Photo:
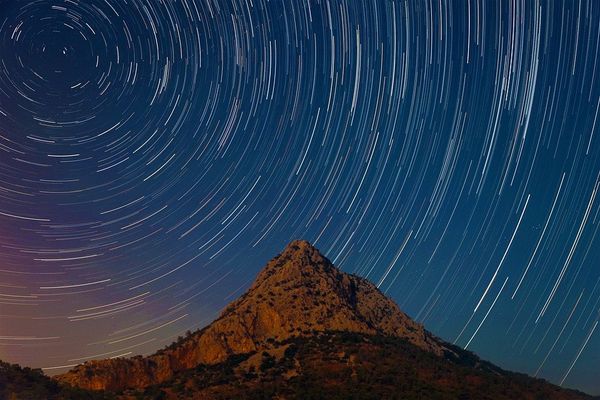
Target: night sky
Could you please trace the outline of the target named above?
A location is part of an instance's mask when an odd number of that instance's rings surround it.
[[[341,269],[369,278],[409,314],[435,334],[501,366],[547,379],[554,383],[600,394],[597,366],[600,362],[600,195],[600,1],[482,1],[84,0],[0,0],[0,358],[57,373],[90,359],[147,354],[210,322],[222,307],[245,291],[260,268],[292,239],[309,239]]]

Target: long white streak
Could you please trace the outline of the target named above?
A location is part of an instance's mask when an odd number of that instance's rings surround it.
[[[42,290],[61,289],[72,288],[89,286],[104,283],[111,281],[111,279],[107,279],[103,280],[80,284],[67,285],[59,286],[45,286],[39,288]]]
[[[563,378],[560,383],[561,386],[565,380],[568,376],[578,359],[585,348],[588,342],[595,330],[597,326],[599,321],[596,321],[593,327],[589,333],[585,341],[574,360],[573,361],[570,367]]]
[[[24,220],[40,222],[50,222],[50,219],[44,219],[29,217],[6,213],[7,212],[1,212],[0,210],[0,215],[12,218]]]
[[[525,212],[527,208],[530,197],[530,195],[528,195],[524,206],[520,216],[518,222],[512,235],[508,245],[498,266],[493,276],[480,299],[477,304],[473,312],[475,313],[478,309],[486,296],[490,288],[494,282],[501,267],[510,249],[512,244],[520,225]]]
[[[597,191],[598,186],[597,183],[592,192],[586,211],[580,225],[576,236],[572,244],[570,251],[558,277],[554,285],[552,290],[545,303],[536,320],[536,324],[540,318],[544,315],[554,296],[571,262],[576,248],[578,244],[583,231],[588,219],[590,212],[594,202]]]
[[[92,307],[88,308],[78,309],[75,311],[79,312],[83,312],[90,311],[102,308],[106,308],[111,306],[116,305],[134,300],[138,298],[146,295],[150,293],[151,292],[146,292],[139,295],[131,297],[130,298],[118,301],[108,304]]]
[[[542,362],[536,371],[534,375],[536,377],[543,366],[556,345],[569,322],[573,315],[579,303],[584,292],[582,291],[577,300],[567,319],[553,344],[546,355]]]
[[[132,287],[128,290],[134,290],[145,285],[152,283],[169,275],[184,267],[198,258],[202,254],[197,254],[196,256],[180,265],[165,273],[159,276],[145,282]]]
[[[565,173],[563,173],[559,187],[556,195],[553,202],[550,213],[546,221],[545,225],[539,238],[533,253],[523,274],[516,288],[511,297],[513,300],[522,283],[536,255],[540,245],[545,235],[548,226],[554,212],[555,207],[560,194],[563,183],[565,177]]]
[[[507,277],[501,288],[495,298],[492,304],[488,310],[484,317],[468,342],[464,348],[467,349],[467,348],[470,344],[487,318],[489,314],[493,308],[496,302],[503,290],[508,280],[508,277]]]
[[[140,333],[127,337],[113,341],[110,341],[109,344],[113,344],[121,342],[135,338],[155,331],[169,325],[174,323],[188,316],[190,314],[185,314],[175,319],[160,325],[156,327],[152,328]]]
[[[392,269],[396,263],[398,259],[402,253],[408,241],[412,235],[413,231],[411,230],[408,234],[395,257],[387,269],[387,270],[383,276],[377,284],[377,288],[379,288],[385,280]]]
[[[77,365],[78,364],[71,364],[67,365],[58,366],[50,367],[46,367],[40,368],[45,371],[48,370],[60,369],[71,368]]]

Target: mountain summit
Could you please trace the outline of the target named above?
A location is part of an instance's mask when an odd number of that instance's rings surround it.
[[[55,378],[61,382],[86,389],[118,391],[127,388],[141,388],[162,382],[172,377],[176,372],[194,367],[200,364],[215,364],[223,362],[233,355],[246,354],[268,348],[270,342],[287,340],[291,337],[311,336],[318,332],[341,331],[372,335],[379,335],[403,338],[422,349],[438,355],[443,355],[443,347],[440,342],[400,310],[396,304],[380,292],[373,284],[362,278],[342,272],[307,241],[299,240],[290,243],[282,253],[269,262],[246,293],[229,305],[213,323],[170,347],[145,358],[113,359],[87,362],[62,375]]]
[[[234,335],[230,341],[236,343],[250,339],[256,346],[267,339],[284,340],[292,336],[308,335],[325,331],[343,331],[401,337],[426,350],[442,355],[442,349],[432,336],[402,312],[395,303],[386,297],[372,284],[366,280],[340,271],[312,245],[305,241],[294,241],[288,245],[282,253],[266,265],[246,294],[226,308],[221,317],[212,325],[232,327],[228,333]],[[243,327],[243,331],[237,331],[236,327]]]

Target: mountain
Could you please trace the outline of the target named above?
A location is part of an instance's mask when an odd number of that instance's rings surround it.
[[[62,375],[56,376],[54,382],[37,372],[33,373],[37,387],[48,387],[52,396],[33,397],[22,393],[32,393],[27,385],[13,385],[7,389],[0,369],[0,393],[11,393],[18,399],[60,399],[75,398],[132,400],[137,399],[459,399],[558,399],[592,399],[583,393],[564,389],[525,375],[508,372],[434,336],[400,310],[397,305],[366,280],[340,271],[307,241],[294,241],[279,255],[269,262],[246,293],[227,307],[215,321],[208,326],[147,357],[120,358],[87,362]],[[29,375],[32,371],[19,370],[18,376]],[[76,393],[78,397],[69,397],[66,393]]]
[[[179,371],[195,367],[199,364],[215,364],[223,362],[231,356],[259,351],[271,341],[282,341],[294,336],[311,336],[314,332],[345,331],[374,335],[401,337],[421,348],[439,355],[443,354],[443,345],[401,311],[395,303],[386,297],[373,285],[366,280],[340,271],[312,245],[305,241],[294,241],[288,245],[282,253],[269,262],[246,293],[228,306],[212,324],[167,349],[145,358],[114,359],[88,362],[57,378],[61,382],[88,389],[114,391],[129,388],[141,388],[167,380]]]

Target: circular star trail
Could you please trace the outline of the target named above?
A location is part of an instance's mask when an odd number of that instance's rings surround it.
[[[322,1],[208,0],[13,0],[0,6],[0,358],[57,373],[86,360],[152,352],[184,333],[207,324],[225,304],[243,292],[263,264],[293,238],[308,238],[342,269],[367,277],[434,333],[503,366],[599,394],[594,367],[600,353],[600,250],[598,232],[600,205],[600,3],[595,2],[483,1]]]

